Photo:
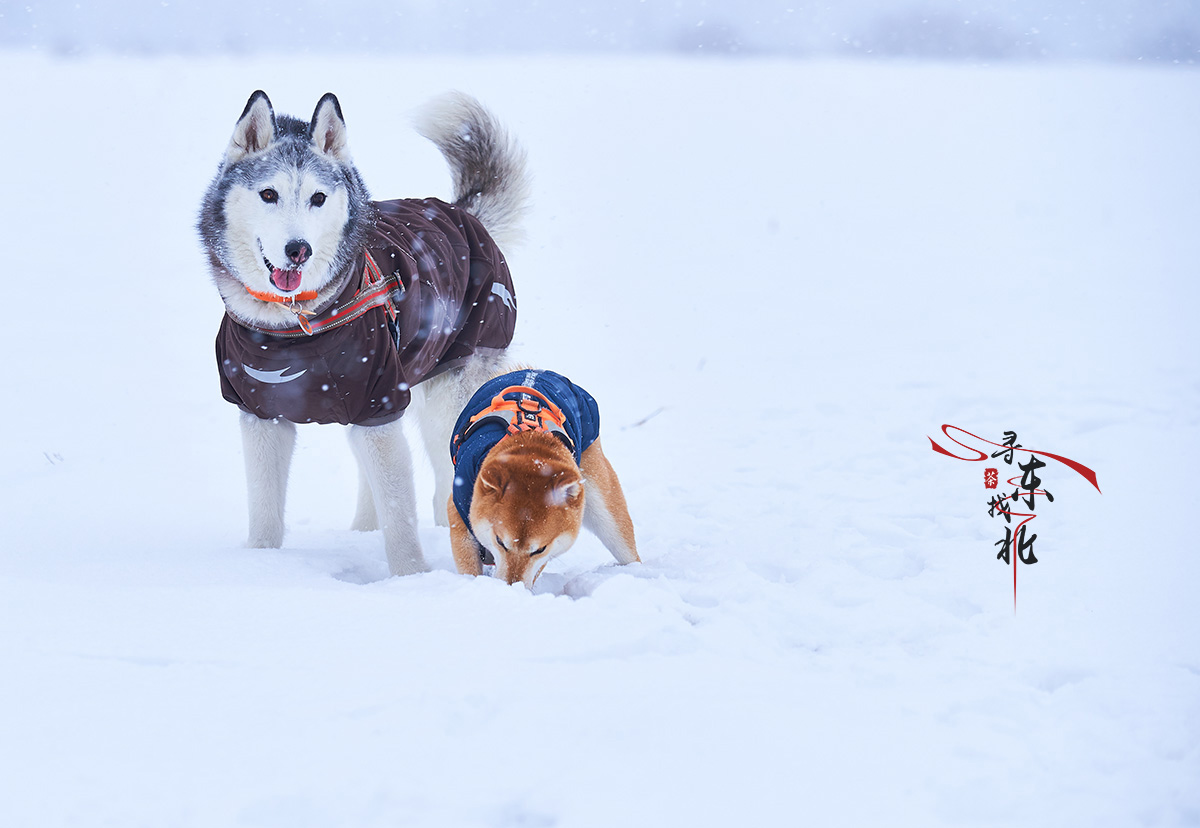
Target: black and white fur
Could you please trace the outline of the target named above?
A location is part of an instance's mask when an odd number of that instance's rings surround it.
[[[266,94],[258,90],[251,96],[237,124],[223,160],[203,200],[198,227],[216,285],[232,317],[268,329],[295,326],[296,314],[284,304],[256,299],[247,289],[286,297],[316,290],[317,298],[294,302],[301,309],[317,312],[340,294],[354,274],[348,266],[361,248],[372,213],[369,193],[349,154],[345,122],[336,96],[322,96],[309,122],[275,113]],[[417,130],[436,144],[448,161],[453,176],[455,204],[478,217],[503,250],[517,241],[530,189],[524,153],[486,109],[471,97],[453,92],[427,106],[418,119]],[[427,570],[416,529],[412,458],[398,420],[382,426],[349,426],[349,439],[360,469],[357,509],[351,527],[360,530],[382,529],[390,573],[404,575]],[[295,425],[285,420],[264,420],[243,411],[241,424],[248,493],[250,547],[282,546],[287,482],[295,440]],[[443,526],[453,475],[447,449],[456,416],[475,389],[504,366],[502,352],[479,353],[462,366],[418,385],[414,397],[421,433],[435,470],[434,519]],[[278,270],[289,272],[281,288]]]

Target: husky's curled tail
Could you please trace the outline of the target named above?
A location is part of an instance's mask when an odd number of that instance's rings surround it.
[[[508,250],[523,239],[522,220],[527,209],[531,187],[524,151],[492,114],[474,98],[459,92],[448,92],[421,107],[413,121],[417,132],[434,143],[446,158],[452,172],[454,204],[479,218],[500,248]]]

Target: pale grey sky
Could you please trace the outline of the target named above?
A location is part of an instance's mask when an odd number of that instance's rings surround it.
[[[980,60],[1019,58],[1127,60],[1188,63],[1200,62],[1200,0],[849,0],[817,2],[778,0],[459,0],[282,0],[278,2],[134,0],[98,3],[85,0],[0,0],[0,48],[74,55],[94,53],[145,54],[361,52],[365,54],[645,52],[705,54],[906,56]]]

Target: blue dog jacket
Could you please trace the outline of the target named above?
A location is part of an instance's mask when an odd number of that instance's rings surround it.
[[[557,432],[572,451],[577,465],[581,462],[582,454],[599,436],[600,421],[597,403],[588,392],[557,373],[543,370],[520,370],[496,377],[479,388],[458,417],[449,448],[455,467],[453,498],[456,508],[466,525],[470,527],[469,515],[475,482],[487,454],[508,434],[526,430],[543,430]],[[510,425],[508,416],[485,416],[472,423],[472,419],[486,411],[497,408],[512,410],[517,421]],[[531,389],[541,395],[561,412],[561,423],[553,410],[548,410],[536,396],[527,393],[520,388]],[[519,420],[526,417],[530,424],[523,427]],[[535,418],[538,426],[531,425]]]

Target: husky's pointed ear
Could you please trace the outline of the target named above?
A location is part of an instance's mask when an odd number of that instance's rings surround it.
[[[314,145],[318,152],[332,157],[340,162],[346,163],[350,162],[346,127],[338,100],[333,93],[326,93],[319,101],[314,112],[310,126],[310,132]]]
[[[226,164],[232,164],[249,155],[264,151],[273,141],[276,134],[276,125],[272,106],[266,94],[259,89],[251,95],[242,114],[237,123],[226,156]]]

